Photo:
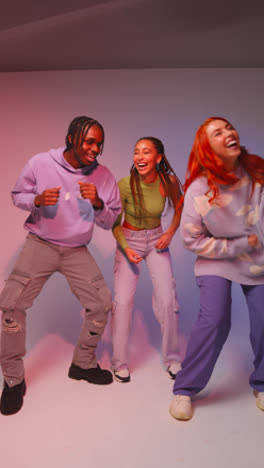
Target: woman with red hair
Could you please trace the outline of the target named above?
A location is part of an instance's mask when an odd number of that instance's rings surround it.
[[[254,355],[254,369],[250,376],[249,382],[255,393],[257,406],[264,411],[264,315],[263,311],[264,297],[264,241],[261,222],[264,200],[264,162],[262,158],[248,153],[245,148],[240,146],[239,135],[235,129],[226,119],[215,117],[206,120],[196,133],[194,144],[189,159],[184,190],[182,215],[180,229],[185,247],[196,254],[195,272],[197,284],[200,290],[200,310],[198,318],[192,330],[182,369],[177,375],[173,389],[174,396],[170,408],[171,415],[177,419],[186,420],[192,418],[192,408],[191,397],[202,390],[209,381],[218,357],[229,333],[231,322],[231,286],[233,281],[240,284],[247,302],[250,324],[250,340]]]

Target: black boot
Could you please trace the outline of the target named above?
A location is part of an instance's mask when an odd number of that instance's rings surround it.
[[[101,385],[104,385],[109,384],[113,382],[113,377],[111,372],[107,370],[101,369],[98,363],[96,368],[84,369],[83,369],[79,367],[74,364],[71,364],[68,374],[69,377],[76,380],[85,380],[90,383]]]
[[[4,386],[1,397],[0,406],[0,412],[4,415],[11,415],[17,413],[21,408],[23,404],[23,398],[26,391],[26,386],[24,378],[21,383],[16,385],[10,388],[5,381]]]

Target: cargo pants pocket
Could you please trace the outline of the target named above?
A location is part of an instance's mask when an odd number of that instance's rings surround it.
[[[12,272],[6,282],[6,284],[0,295],[0,309],[5,310],[14,310],[16,307],[18,302],[26,287],[30,283],[31,278],[22,274],[23,273]]]

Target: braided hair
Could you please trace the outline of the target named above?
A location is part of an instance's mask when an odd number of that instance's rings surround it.
[[[138,140],[136,144],[143,140],[147,140],[152,142],[156,149],[158,153],[162,156],[161,160],[157,166],[157,171],[166,197],[168,197],[168,202],[171,207],[173,203],[173,187],[174,183],[171,179],[170,175],[172,174],[175,178],[178,184],[179,189],[180,193],[182,185],[179,179],[176,175],[173,169],[165,156],[165,152],[163,143],[157,138],[147,136],[149,137],[143,137]],[[130,170],[130,185],[133,199],[135,207],[137,214],[141,217],[146,210],[144,204],[144,199],[140,182],[140,176],[136,168],[135,164],[133,164]]]
[[[103,140],[100,152],[102,154],[104,142],[104,138],[105,136],[103,126],[96,120],[92,118],[84,116],[80,116],[73,119],[69,125],[68,130],[65,141],[66,143],[66,151],[78,146],[79,144],[82,145],[85,138],[90,128],[94,125],[98,126],[102,130]]]

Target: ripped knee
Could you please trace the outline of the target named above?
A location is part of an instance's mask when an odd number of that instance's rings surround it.
[[[84,339],[86,343],[89,347],[96,347],[103,334],[104,329],[105,325],[105,322],[101,322],[94,320],[90,320],[92,321],[88,321],[88,325],[86,333],[87,333],[85,338]]]
[[[91,326],[89,330],[90,335],[92,336],[99,335],[97,334],[102,335],[106,323],[105,321],[101,321],[93,320],[90,322]]]
[[[88,332],[90,336],[102,335],[107,321],[107,316],[105,313],[105,317],[104,317],[100,320],[96,319],[92,319],[88,320]],[[88,310],[85,311],[89,312]]]
[[[17,333],[20,331],[22,331],[22,327],[21,324],[20,324],[11,318],[4,318],[2,322],[2,331],[6,332],[7,333]]]
[[[7,312],[3,311],[2,324],[2,331],[10,334],[15,333],[17,333],[23,331],[24,327],[24,317],[19,317],[17,313],[13,313],[9,311]]]

